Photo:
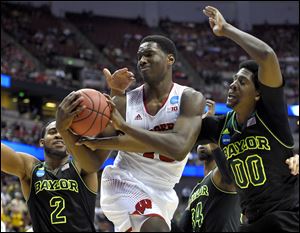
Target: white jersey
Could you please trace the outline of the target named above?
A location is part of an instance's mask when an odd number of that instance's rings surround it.
[[[148,153],[138,153],[119,151],[118,155],[113,165],[130,172],[134,177],[138,177],[141,182],[152,187],[167,189],[173,188],[179,181],[188,158],[188,156],[182,161],[175,161],[157,153],[150,152]],[[127,93],[126,99],[127,103],[126,108],[126,121],[131,125],[153,131],[163,131],[172,130],[180,112],[180,104],[182,93],[188,87],[174,83],[168,97],[159,111],[154,116],[148,113],[144,103],[143,92],[143,85]],[[173,144],[177,143],[175,140]]]

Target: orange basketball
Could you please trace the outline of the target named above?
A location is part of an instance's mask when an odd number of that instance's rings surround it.
[[[106,101],[106,97],[100,92],[96,90],[92,89],[81,89],[77,91],[85,98],[80,104],[87,107],[82,111],[74,118],[71,126],[71,130],[75,133],[82,136],[86,136],[95,137],[105,129],[110,119],[110,107]]]

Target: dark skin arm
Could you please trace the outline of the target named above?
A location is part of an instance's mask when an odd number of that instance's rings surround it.
[[[141,153],[148,152],[156,152],[178,161],[183,160],[190,151],[196,140],[201,128],[202,116],[205,105],[205,100],[202,94],[191,89],[187,89],[182,95],[181,104],[181,111],[173,129],[164,133],[160,133],[146,130],[141,128],[133,127],[127,123],[125,121],[121,114],[116,110],[117,104],[111,102],[113,110],[111,118],[114,128],[123,132],[126,134],[127,139],[123,138],[118,138],[100,139],[89,141],[89,139],[83,139],[79,142],[86,145],[94,150],[98,148],[132,151]],[[130,140],[130,142],[126,144],[126,140]]]
[[[35,164],[39,162],[40,161],[33,156],[28,154],[17,152],[14,151],[14,150],[7,146],[1,143],[1,171],[11,175],[17,176],[20,180],[23,194],[25,199],[28,200],[30,191],[31,175],[32,170]]]
[[[278,59],[275,53],[271,47],[264,42],[257,38],[249,34],[238,29],[232,25],[226,22],[222,15],[216,7],[207,6],[203,11],[205,15],[209,17],[210,26],[216,36],[222,36],[226,37],[230,39],[236,43],[246,51],[250,56],[253,59],[258,63],[259,67],[258,75],[259,81],[263,84],[267,86],[276,88],[282,86],[283,82],[279,64]]]
[[[110,151],[100,150],[93,151],[83,145],[79,146],[75,146],[75,142],[81,137],[74,134],[70,131],[70,127],[73,119],[74,119],[75,115],[79,113],[84,108],[79,105],[82,100],[82,98],[78,92],[72,92],[66,97],[64,99],[58,107],[56,115],[56,126],[58,131],[62,137],[66,145],[67,149],[73,156],[77,167],[80,171],[82,169],[86,173],[92,173],[97,172],[106,159]]]

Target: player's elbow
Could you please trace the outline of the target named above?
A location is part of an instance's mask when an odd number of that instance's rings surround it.
[[[168,154],[172,155],[173,158],[177,161],[183,161],[185,159],[187,155],[190,151],[187,147],[181,145],[183,144],[179,143],[176,143],[177,145],[175,146],[173,145],[171,150],[170,150]]]
[[[266,61],[270,59],[273,59],[277,57],[274,51],[271,47],[266,45],[264,48],[263,50],[262,48],[261,59],[262,61]]]
[[[93,164],[88,166],[83,166],[82,169],[86,174],[89,174],[97,172],[100,170],[101,166],[96,163]]]

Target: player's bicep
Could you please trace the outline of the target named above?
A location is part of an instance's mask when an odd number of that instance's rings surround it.
[[[182,95],[180,109],[180,113],[178,117],[174,127],[174,131],[178,133],[182,137],[185,142],[184,144],[190,147],[194,144],[201,130],[202,116],[205,106],[205,99],[201,93],[193,90],[189,90]]]
[[[20,178],[21,179],[25,177],[26,176],[30,176],[30,172],[32,168],[34,163],[38,161],[37,159],[30,155],[23,153],[19,153],[14,151],[14,150],[7,146],[3,144],[1,144],[1,171],[2,171],[9,174],[14,175]]]

